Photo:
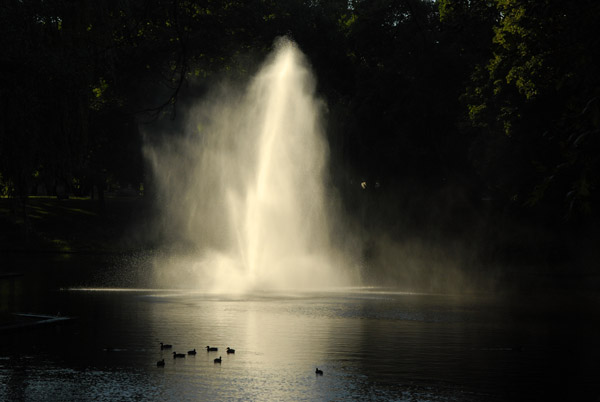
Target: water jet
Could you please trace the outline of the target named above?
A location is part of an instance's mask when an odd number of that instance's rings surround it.
[[[316,97],[315,80],[305,57],[294,43],[286,39],[276,41],[274,51],[241,94],[237,89],[219,89],[216,96],[205,99],[189,109],[185,133],[181,136],[147,146],[145,152],[153,170],[162,218],[161,231],[174,243],[187,245],[187,251],[172,252],[156,261],[156,282],[175,287],[182,284],[209,291],[235,293],[269,290],[303,290],[324,289],[354,284],[352,270],[343,253],[333,246],[338,212],[334,206],[334,196],[328,181],[328,146],[323,128],[324,103]]]

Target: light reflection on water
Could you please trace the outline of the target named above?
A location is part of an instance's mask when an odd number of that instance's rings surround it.
[[[408,400],[412,401],[491,400],[515,400],[561,392],[551,388],[554,380],[573,382],[570,394],[584,392],[586,376],[581,374],[599,354],[591,340],[598,333],[597,326],[591,325],[579,329],[593,332],[586,336],[536,316],[516,317],[512,310],[490,299],[354,289],[343,292],[289,294],[222,295],[168,290],[140,289],[133,291],[71,289],[57,292],[47,306],[49,310],[81,318],[73,324],[20,334],[4,335],[0,353],[0,399],[33,401],[52,400],[164,400],[171,401],[254,400]],[[199,354],[181,359],[172,359],[171,351],[186,352],[194,347]],[[160,351],[160,341],[173,344],[173,349]],[[577,347],[564,351],[561,346],[580,341]],[[219,352],[205,352],[206,345],[219,347]],[[156,361],[165,358],[165,368],[156,368]],[[232,356],[225,353],[227,345],[237,350]],[[317,366],[326,373],[318,378],[314,372]],[[575,374],[570,376],[563,367],[568,363]],[[222,356],[222,364],[213,364],[213,358]]]

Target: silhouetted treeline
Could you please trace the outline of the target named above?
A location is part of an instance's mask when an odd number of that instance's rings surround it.
[[[242,80],[250,76],[278,36],[287,35],[297,42],[314,67],[321,94],[328,104],[327,127],[331,149],[333,183],[340,191],[350,212],[361,217],[363,226],[389,229],[399,237],[409,231],[430,235],[464,237],[468,231],[487,226],[487,236],[511,236],[514,227],[506,222],[524,222],[537,231],[557,233],[548,248],[567,243],[574,233],[597,237],[600,139],[599,29],[600,2],[589,0],[571,2],[556,0],[316,0],[186,1],[164,0],[80,0],[6,0],[0,10],[1,71],[0,188],[3,194],[22,199],[34,194],[102,196],[108,188],[152,188],[144,172],[139,124],[176,117],[178,104],[219,76]]]

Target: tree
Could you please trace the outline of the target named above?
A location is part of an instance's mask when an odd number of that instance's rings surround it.
[[[137,130],[130,129],[136,116],[143,112],[157,117],[166,112],[172,114],[181,89],[190,77],[206,74],[222,66],[234,43],[228,19],[240,18],[243,7],[223,2],[198,2],[167,0],[134,0],[115,3],[107,1],[86,1],[82,2],[29,0],[25,1],[10,0],[0,11],[3,32],[0,39],[4,51],[0,61],[4,72],[2,76],[3,124],[0,134],[0,173],[13,193],[26,197],[31,191],[35,181],[46,181],[54,192],[55,185],[68,191],[74,182],[78,186],[91,180],[98,188],[103,188],[108,177],[125,177],[124,172],[140,172],[138,167],[112,161],[140,161],[140,157],[127,157],[139,140]]]
[[[591,1],[575,3],[556,1],[503,0],[495,2],[501,18],[495,28],[492,57],[484,64],[478,66],[473,75],[473,82],[466,94],[471,121],[481,128],[480,154],[473,158],[486,177],[491,188],[502,197],[521,205],[533,207],[548,214],[570,219],[591,214],[597,204],[598,160],[590,155],[598,153],[596,101],[600,87],[597,75],[590,67],[598,62],[598,28],[593,16],[600,12],[599,3]],[[504,144],[502,152],[494,162],[484,149],[499,142]]]

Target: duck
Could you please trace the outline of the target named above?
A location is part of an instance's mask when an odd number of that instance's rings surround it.
[[[195,349],[191,350],[186,353],[189,355],[196,355],[197,353]]]
[[[156,367],[163,367],[165,366],[165,362],[163,358],[162,360],[157,361],[156,365],[158,366]]]
[[[227,346],[226,351],[229,354],[233,354],[235,353],[235,349],[232,349],[228,347]]]
[[[161,348],[161,350],[167,349],[171,349],[172,347],[172,345],[168,344],[163,344],[163,342],[160,342]]]
[[[218,351],[218,347],[214,347],[206,346],[206,348],[208,352],[213,351]]]
[[[219,365],[222,361],[221,355],[219,358],[215,358],[214,361],[214,363],[219,363]]]
[[[317,368],[316,369],[315,371],[316,375],[323,375],[323,371]]]
[[[179,353],[173,352],[173,357],[176,358],[185,358],[186,355],[182,353]]]

